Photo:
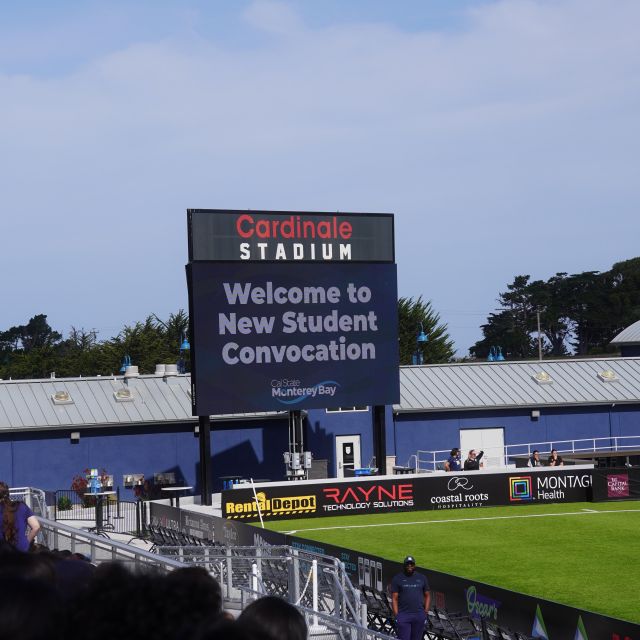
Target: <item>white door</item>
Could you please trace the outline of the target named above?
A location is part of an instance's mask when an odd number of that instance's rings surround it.
[[[483,468],[497,468],[505,466],[504,445],[504,428],[487,428],[485,429],[460,429],[460,448],[463,462],[467,458],[469,450],[474,449],[478,452],[481,450],[485,453],[480,463],[484,463]]]
[[[336,454],[337,478],[345,477],[344,468],[355,469],[361,468],[360,447],[360,435],[355,435],[351,436],[336,436]]]

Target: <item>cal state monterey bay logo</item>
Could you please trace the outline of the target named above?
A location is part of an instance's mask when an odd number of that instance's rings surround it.
[[[307,399],[316,397],[333,398],[337,389],[340,385],[337,381],[331,380],[322,381],[311,385],[302,384],[299,379],[273,379],[271,382],[271,395],[279,402],[286,405],[293,405],[302,402]]]

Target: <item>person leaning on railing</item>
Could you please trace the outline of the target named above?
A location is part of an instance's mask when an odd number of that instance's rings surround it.
[[[5,482],[0,481],[0,538],[13,545],[19,550],[24,552],[28,551],[32,542],[40,530],[40,523],[29,507],[23,501],[12,501],[10,497],[9,488]]]

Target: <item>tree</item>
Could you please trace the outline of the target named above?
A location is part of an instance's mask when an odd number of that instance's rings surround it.
[[[105,349],[111,360],[116,358],[120,363],[124,355],[129,355],[133,363],[138,366],[141,373],[152,373],[157,363],[174,363],[178,360],[181,338],[188,324],[188,316],[181,309],[176,315],[172,314],[166,322],[162,321],[155,315],[148,316],[144,322],[138,322],[131,326],[125,326],[119,334],[105,345]],[[116,370],[121,367],[118,363]]]
[[[612,338],[622,330],[640,318],[640,258],[636,258],[615,263],[610,271],[604,274],[606,287],[609,291],[608,304],[611,319],[607,326],[608,334],[603,336],[604,340]]]
[[[138,322],[131,326],[125,326],[115,338],[100,342],[96,331],[72,327],[68,337],[63,340],[61,334],[50,327],[44,314],[35,316],[25,325],[16,326],[0,333],[0,378],[47,378],[52,372],[65,377],[104,375],[119,372],[124,355],[130,355],[134,364],[139,366],[141,373],[152,373],[157,363],[172,363],[178,361],[180,344],[188,329],[188,316],[182,309],[164,321],[156,315],[151,315],[143,322]],[[188,370],[189,354],[185,353],[186,364]]]
[[[533,356],[537,347],[528,330],[521,322],[516,313],[510,310],[504,310],[496,314],[492,313],[488,318],[488,322],[481,327],[484,337],[469,349],[472,356],[481,359],[486,359],[489,354],[491,347],[500,347],[505,358],[524,358]]]
[[[546,281],[541,280],[530,282],[529,276],[517,276],[504,293],[500,294],[498,300],[502,308],[496,313],[491,313],[482,328],[484,337],[469,350],[477,358],[486,357],[492,345],[501,345],[507,357],[532,357],[537,351],[535,340],[537,329],[536,314],[540,314],[540,324],[543,335],[543,352],[555,356],[567,355],[570,346],[579,355],[607,353],[611,351],[610,342],[616,334],[640,318],[640,257],[614,264],[611,270],[603,273],[591,271],[570,275],[564,272],[557,273]]]
[[[55,361],[55,348],[62,338],[61,334],[49,327],[46,314],[40,314],[31,318],[27,324],[12,327],[6,331],[0,333],[0,377],[31,378],[46,377],[53,368]]]
[[[42,313],[31,318],[26,326],[21,327],[21,340],[22,348],[26,354],[35,349],[41,349],[54,346],[62,339],[62,335],[50,327],[47,321],[47,316]]]
[[[486,324],[482,325],[483,339],[470,348],[471,355],[478,358],[487,358],[492,346],[500,346],[506,358],[523,358],[532,356],[535,352],[536,347],[531,335],[532,325],[536,316],[536,304],[532,297],[529,283],[530,275],[521,275],[515,277],[512,284],[507,285],[507,291],[499,294],[498,301],[501,308],[497,313],[491,313]]]
[[[421,325],[424,332],[428,337],[428,341],[421,346],[424,364],[429,364],[449,362],[454,354],[454,346],[447,332],[447,326],[440,323],[440,316],[432,309],[430,301],[424,302],[421,297],[414,299],[401,297],[398,302],[399,330],[400,364],[412,364],[413,355],[416,351],[417,345],[416,339]]]
[[[539,314],[541,331],[546,340],[543,339],[543,352],[556,356],[563,356],[567,354],[567,342],[571,329],[570,311],[567,302],[568,279],[566,273],[558,273],[546,282],[540,280],[530,283],[528,287],[531,302],[534,306],[535,314]],[[534,325],[530,323],[530,330],[537,332],[537,317]]]
[[[606,278],[597,271],[589,271],[570,276],[565,291],[573,338],[571,344],[577,355],[587,355],[598,340],[598,336],[601,332],[600,325],[604,322],[608,324],[608,320],[604,320],[603,315],[608,315],[606,308]]]

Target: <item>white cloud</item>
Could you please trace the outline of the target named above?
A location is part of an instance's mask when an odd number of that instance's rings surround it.
[[[2,253],[0,268],[18,274],[8,285],[17,316],[0,326],[22,322],[29,313],[56,311],[61,328],[76,325],[115,327],[153,311],[168,312],[186,304],[182,267],[186,257],[185,208],[193,206],[211,207],[395,211],[400,293],[433,299],[463,352],[477,337],[482,316],[462,321],[448,310],[489,311],[497,294],[519,272],[546,279],[557,270],[603,269],[636,253],[638,186],[634,175],[639,137],[637,64],[639,3],[586,0],[547,2],[515,0],[476,7],[463,31],[406,33],[392,26],[367,24],[311,29],[285,3],[255,2],[243,14],[252,30],[269,38],[241,49],[182,30],[89,58],[67,73],[50,77],[0,74],[1,204],[12,240]],[[99,281],[99,292],[89,298],[71,294],[62,302],[48,293],[52,264],[57,278],[73,281],[81,291]]]
[[[277,2],[269,0],[255,0],[244,12],[244,16],[248,23],[257,29],[276,35],[283,36],[299,35],[306,30],[303,24],[299,17],[292,8],[283,2]]]

